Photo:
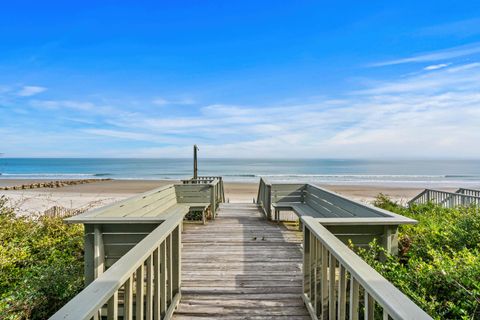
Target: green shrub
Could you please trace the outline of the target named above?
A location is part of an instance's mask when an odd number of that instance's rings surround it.
[[[17,217],[13,209],[6,206],[6,199],[2,197],[0,201],[0,319],[46,319],[79,292],[83,286],[83,227],[79,225],[66,225],[61,218],[49,217]]]
[[[386,261],[379,261],[376,257],[382,252],[386,254],[383,249],[375,243],[370,244],[370,250],[358,249],[359,255],[428,313],[437,319],[480,319],[480,215],[475,207],[447,209],[430,204],[408,208],[403,207],[383,195],[379,195],[373,205],[419,220],[417,225],[400,227],[399,236],[400,249],[398,256],[387,256]]]
[[[191,210],[185,215],[184,220],[189,221],[202,221],[203,217],[203,210]]]

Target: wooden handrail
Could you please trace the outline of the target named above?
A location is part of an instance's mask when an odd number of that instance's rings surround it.
[[[424,204],[431,203],[439,205],[446,208],[453,208],[459,206],[466,206],[473,205],[480,206],[480,196],[476,196],[467,194],[460,193],[459,191],[468,190],[472,189],[458,189],[456,193],[444,191],[431,189],[426,189],[418,195],[411,199],[408,203],[409,207],[413,204]]]
[[[97,318],[105,304],[107,304],[108,319],[117,319],[119,306],[118,296],[119,290],[123,288],[125,293],[123,307],[124,319],[132,319],[134,300],[135,299],[135,311],[137,319],[143,319],[145,315],[149,318],[162,319],[171,317],[176,306],[180,300],[181,274],[181,224],[183,219],[183,215],[175,215],[166,220],[89,285],[49,319],[69,319],[73,320]]]
[[[371,267],[330,232],[313,218],[304,216],[302,220],[304,227],[304,258],[303,271],[304,275],[303,288],[303,298],[313,319],[345,319],[348,307],[349,319],[359,319],[359,313],[363,311],[366,319],[374,319],[375,303],[383,309],[383,319],[390,317],[394,319],[414,319],[418,320],[433,319],[392,284]],[[346,283],[349,277],[349,285]],[[363,310],[359,307],[363,304]]]
[[[271,220],[272,219],[271,208],[271,197],[272,199],[271,192],[272,187],[271,183],[267,182],[267,180],[263,178],[260,178],[259,185],[259,187],[257,197],[257,204],[258,204],[262,207],[263,211],[264,214],[266,218]]]
[[[427,194],[428,190],[429,189],[426,189],[424,190],[417,195],[408,202],[409,206],[412,203],[414,203],[419,199],[423,197],[423,196]]]
[[[460,188],[454,193],[457,193],[471,196],[480,197],[480,190],[464,188]]]

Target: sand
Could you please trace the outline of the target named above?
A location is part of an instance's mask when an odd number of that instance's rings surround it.
[[[15,206],[20,214],[40,213],[54,206],[61,206],[69,209],[88,208],[98,207],[127,198],[154,188],[177,182],[169,180],[111,180],[78,185],[74,185],[57,188],[44,188],[28,190],[16,190],[0,191],[0,195],[8,196],[11,205]],[[404,187],[360,185],[322,185],[324,187],[353,199],[368,203],[372,201],[379,193],[387,194],[395,200],[405,202],[424,189],[413,187]],[[231,202],[253,202],[257,195],[258,183],[241,183],[225,182],[225,188],[226,198]],[[0,185],[9,186],[40,182],[40,180],[0,180]],[[441,188],[445,190],[453,190],[448,188]]]

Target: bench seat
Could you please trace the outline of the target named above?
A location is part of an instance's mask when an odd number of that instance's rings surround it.
[[[210,203],[181,203],[179,204],[175,204],[167,208],[160,211],[151,211],[141,216],[123,216],[120,220],[118,216],[96,216],[92,217],[88,215],[78,215],[65,219],[66,222],[71,223],[90,223],[94,224],[111,223],[156,223],[161,222],[174,215],[186,215],[191,209],[202,210],[202,220],[205,224],[206,217],[206,213],[210,206]]]
[[[202,223],[205,224],[206,222],[206,215],[208,210],[210,206],[210,203],[184,203],[181,205],[185,205],[188,206],[189,210],[188,211],[202,210]]]
[[[299,218],[303,216],[311,216],[317,218],[327,218],[329,215],[325,215],[309,206],[308,204],[295,202],[279,202],[271,204],[275,210],[275,220],[278,221],[280,220],[280,210],[289,210],[294,211]]]

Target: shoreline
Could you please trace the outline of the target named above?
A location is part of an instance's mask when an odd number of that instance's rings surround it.
[[[19,214],[31,214],[44,212],[54,206],[59,206],[70,209],[99,207],[128,198],[136,194],[145,192],[152,189],[179,182],[178,180],[107,180],[81,184],[67,185],[54,188],[44,188],[13,190],[0,190],[0,195],[9,198],[9,204],[16,208]],[[404,203],[422,191],[425,187],[403,187],[387,185],[327,184],[316,184],[319,186],[358,201],[371,203],[380,192],[387,195],[395,201]],[[258,183],[246,182],[227,182],[225,184],[225,199],[230,202],[244,202],[252,203],[257,195]],[[45,179],[0,179],[0,186],[45,182]],[[440,189],[454,192],[455,188],[445,186]]]

